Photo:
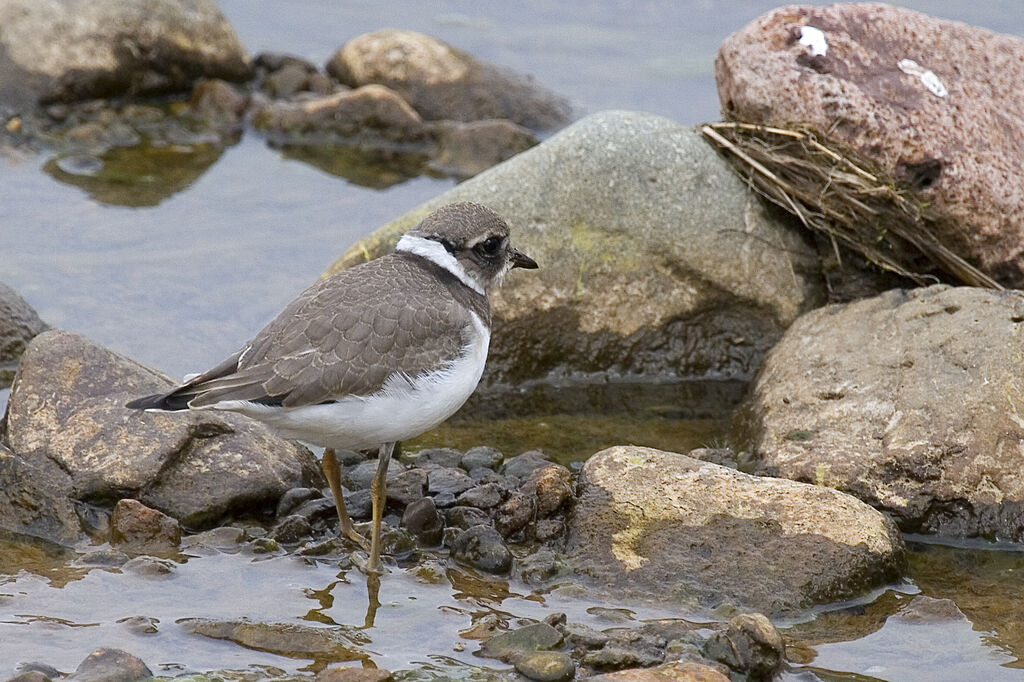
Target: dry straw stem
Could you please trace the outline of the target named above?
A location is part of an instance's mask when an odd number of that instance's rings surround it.
[[[878,266],[924,285],[936,282],[934,270],[967,285],[998,289],[1004,287],[966,261],[941,242],[936,230],[939,220],[911,191],[873,169],[869,161],[820,141],[814,132],[805,128],[788,129],[735,122],[720,122],[701,126],[702,133],[718,146],[755,191],[794,215],[808,228],[827,235],[833,243],[842,242]]]

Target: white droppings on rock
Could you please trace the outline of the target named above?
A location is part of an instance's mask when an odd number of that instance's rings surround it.
[[[800,30],[800,35],[799,44],[808,47],[812,56],[826,56],[828,49],[828,43],[824,31],[812,26],[802,26]]]
[[[901,71],[909,75],[918,77],[928,90],[933,94],[939,97],[947,97],[948,90],[936,74],[932,71],[925,68],[912,59],[905,58],[900,60],[897,64]]]

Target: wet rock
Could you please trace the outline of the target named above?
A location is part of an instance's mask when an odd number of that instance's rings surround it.
[[[539,141],[528,130],[507,120],[487,120],[468,123],[441,123],[434,128],[437,146],[428,165],[435,172],[460,178],[470,178],[536,145]]]
[[[361,462],[352,467],[346,467],[342,472],[342,482],[345,487],[354,490],[369,489],[379,466],[377,459],[369,459]],[[385,481],[388,487],[392,485],[398,476],[406,471],[407,467],[397,460],[389,462]]]
[[[427,488],[429,494],[434,495],[442,493],[450,493],[454,495],[458,495],[473,487],[475,483],[473,479],[461,469],[454,468],[438,468],[430,471]]]
[[[394,679],[389,671],[380,669],[347,666],[345,667],[334,667],[321,670],[315,677],[316,682],[389,682]]]
[[[458,186],[392,222],[362,240],[331,266],[330,273],[391,251],[397,238],[435,207],[456,201],[478,201],[501,213],[513,226],[517,245],[543,265],[535,277],[510,278],[492,297],[493,327],[484,386],[566,376],[595,379],[635,376],[750,378],[761,359],[796,317],[824,301],[816,253],[800,234],[753,195],[723,159],[692,129],[646,113],[607,112],[587,117],[535,147]]]
[[[753,680],[770,680],[781,667],[785,659],[785,647],[781,634],[762,613],[740,614],[732,618],[724,632],[718,632],[707,641],[704,652],[708,657],[726,664],[733,670],[746,675]]]
[[[610,639],[609,635],[582,623],[567,623],[563,630],[568,641],[573,647],[579,647],[585,649],[598,649],[604,646]]]
[[[58,672],[52,677],[39,670],[29,670],[20,672],[12,677],[8,678],[7,682],[50,682],[54,679],[59,679],[63,676]]]
[[[921,623],[947,621],[963,621],[968,619],[953,600],[944,598],[936,598],[921,594],[916,596],[897,613],[890,617],[904,622]]]
[[[501,474],[514,477],[522,481],[528,480],[535,470],[543,468],[552,464],[550,458],[542,452],[538,450],[530,450],[507,460],[502,464],[500,470]]]
[[[447,509],[456,505],[457,500],[455,494],[448,492],[440,493],[434,496],[435,505],[439,508]]]
[[[775,479],[755,477],[681,455],[625,445],[597,453],[586,462],[580,476],[581,494],[569,519],[568,555],[575,570],[622,598],[654,600],[664,607],[675,603],[684,609],[729,607],[755,609],[774,614],[798,611],[815,604],[847,598],[898,578],[906,560],[901,535],[885,516],[850,496],[828,488]]]
[[[446,520],[449,525],[464,530],[474,526],[482,524],[487,525],[490,521],[490,517],[487,512],[475,507],[465,506],[460,505],[452,507],[446,511]]]
[[[318,488],[296,487],[285,492],[281,497],[278,503],[275,513],[275,517],[283,517],[289,515],[306,502],[315,499],[322,498],[323,494]]]
[[[565,467],[557,464],[552,464],[541,468],[535,469],[524,483],[521,490],[529,495],[534,495],[537,500],[537,514],[542,517],[548,516],[562,507],[573,496],[573,483],[571,474]]]
[[[169,576],[176,571],[176,564],[172,561],[151,556],[144,555],[130,559],[121,566],[123,572],[132,574],[149,579],[161,579]]]
[[[0,443],[0,529],[34,537],[65,545],[73,544],[83,537],[81,524],[73,502],[69,498],[72,489],[69,477],[49,461],[39,461],[33,464],[15,455]]]
[[[726,675],[709,666],[693,662],[673,662],[652,668],[644,669],[631,669],[601,674],[587,678],[592,682],[727,682],[731,679]]]
[[[411,145],[424,150],[434,142],[433,128],[425,124],[415,110],[393,90],[379,85],[368,85],[357,89],[310,100],[298,101],[276,101],[267,104],[254,114],[253,125],[276,144],[319,143],[329,142],[385,146],[389,144]]]
[[[565,123],[570,115],[567,101],[535,84],[532,80],[496,66],[482,62],[432,37],[410,31],[384,29],[357,37],[346,44],[332,56],[327,65],[327,72],[346,85],[357,87],[380,82],[402,95],[424,118],[430,120],[451,119],[462,121],[505,118],[531,129],[552,129]]]
[[[149,369],[105,349],[77,334],[52,330],[37,337],[26,350],[9,400],[6,433],[10,448],[30,463],[55,462],[70,475],[72,494],[76,499],[102,501],[130,496],[191,526],[208,524],[228,511],[274,506],[285,491],[295,486],[324,485],[318,464],[306,448],[274,436],[265,426],[241,416],[206,412],[151,413],[122,407],[129,399],[169,389],[173,383]]]
[[[159,619],[153,617],[143,616],[133,616],[125,618],[118,619],[117,623],[121,625],[132,634],[141,635],[155,634],[159,632]]]
[[[311,523],[336,517],[336,510],[333,498],[320,497],[306,502],[293,511],[294,514],[304,518]],[[365,518],[369,512],[362,513],[360,509],[360,515],[353,515],[350,510],[349,514],[351,518]],[[369,500],[368,494],[366,499]]]
[[[542,651],[524,653],[516,657],[513,661],[514,669],[528,679],[543,682],[563,682],[574,679],[575,674],[575,665],[571,658],[568,654],[559,652]]]
[[[125,565],[131,559],[128,555],[121,551],[109,548],[90,552],[75,561],[75,565],[80,566],[84,566],[108,568],[119,568]]]
[[[1024,454],[1020,446],[1024,438],[1017,407],[1024,399],[1024,387],[1013,359],[1021,348],[1020,323],[1024,318],[1024,296],[1015,291],[995,292],[974,288],[937,286],[905,292],[896,290],[868,300],[817,310],[798,320],[770,356],[735,418],[737,443],[752,453],[758,472],[832,487],[849,493],[890,514],[904,531],[964,537],[979,536],[1024,541]]]
[[[582,664],[593,668],[605,670],[615,670],[633,667],[650,667],[661,663],[665,656],[665,639],[657,634],[640,630],[617,630],[610,633],[608,641],[602,648],[585,654],[581,660]]]
[[[0,281],[0,388],[8,387],[13,379],[18,360],[26,347],[33,338],[48,328],[38,315],[18,293]]]
[[[248,57],[229,24],[210,0],[175,2],[168,0],[102,0],[91,2],[64,0],[42,3],[27,0],[10,0],[0,5],[0,45],[8,63],[0,79],[0,100],[22,111],[38,103],[68,102],[122,95],[148,95],[186,90],[198,78],[207,77],[238,81],[249,77]]]
[[[346,626],[338,626],[327,628],[288,623],[260,623],[244,621],[222,621],[203,619],[184,619],[178,622],[185,632],[215,639],[228,640],[242,646],[285,656],[349,661],[368,660],[368,655],[360,649],[370,642],[368,637],[357,629]]]
[[[388,501],[401,506],[405,506],[423,498],[428,482],[428,473],[421,469],[410,469],[400,473],[388,481],[386,493]]]
[[[560,631],[549,624],[540,622],[496,635],[487,640],[479,652],[481,656],[498,659],[506,662],[510,662],[523,653],[550,650],[560,647],[564,639]]]
[[[497,574],[506,574],[510,570],[512,562],[512,555],[499,533],[490,526],[478,525],[460,532],[454,539],[452,547],[452,554],[455,560],[488,573]]]
[[[293,514],[282,519],[277,523],[271,533],[271,537],[279,543],[290,544],[299,542],[309,537],[312,533],[312,527],[308,518],[298,514]]]
[[[181,539],[181,528],[176,519],[149,507],[134,499],[121,499],[115,505],[111,519],[111,544],[125,551],[136,554],[164,554],[176,552]]]
[[[489,509],[496,506],[501,503],[504,496],[502,487],[494,483],[489,483],[477,486],[463,493],[457,497],[458,504],[483,509]]]
[[[769,126],[800,121],[867,155],[890,175],[904,180],[941,218],[935,225],[946,243],[1007,285],[1018,288],[1024,285],[1024,216],[1019,209],[1024,200],[1024,123],[1006,114],[1024,107],[1024,96],[1017,85],[1024,76],[1024,41],[1015,37],[882,4],[844,3],[827,7],[791,6],[769,12],[728,38],[719,50],[714,70],[724,113],[730,118]],[[825,41],[817,55],[800,40],[805,26],[821,30]],[[989,55],[1002,56],[996,68]]]
[[[534,520],[537,512],[537,498],[518,492],[513,492],[494,512],[494,524],[496,529],[503,537],[507,538],[526,528],[529,523]]]
[[[464,454],[457,450],[450,448],[429,448],[420,451],[414,454],[410,458],[410,462],[417,466],[425,468],[450,468],[459,466]]]
[[[563,559],[547,548],[542,548],[528,554],[520,560],[519,567],[520,576],[524,582],[533,585],[544,585],[554,578],[568,573],[567,567]]]
[[[182,538],[181,544],[182,548],[203,547],[218,550],[232,549],[236,547],[246,539],[244,530],[236,527],[223,526]]]
[[[559,519],[541,519],[536,522],[534,529],[535,538],[539,541],[544,542],[550,542],[562,537],[566,530],[564,522]]]
[[[444,529],[444,523],[442,515],[437,509],[433,499],[428,497],[424,497],[408,505],[403,514],[401,521],[401,527],[406,528],[417,540],[422,546],[435,546],[441,543]]]
[[[502,452],[492,447],[482,446],[475,446],[466,451],[462,457],[459,464],[463,469],[470,472],[479,467],[483,467],[491,469],[495,469],[501,464],[503,457]]]
[[[37,662],[18,664],[18,669],[20,673],[38,673],[50,679],[58,679],[65,675],[58,670],[48,664]]]
[[[89,654],[79,665],[69,679],[75,682],[131,682],[152,678],[153,674],[143,661],[127,652],[118,649],[100,648]]]
[[[356,519],[370,519],[372,512],[372,494],[369,488],[358,490],[344,495],[347,510],[351,518]],[[333,500],[331,506],[333,509]]]
[[[194,116],[209,123],[219,126],[237,127],[241,125],[246,109],[249,104],[250,98],[242,94],[230,84],[222,80],[216,79],[207,79],[196,84],[188,103],[190,113]]]

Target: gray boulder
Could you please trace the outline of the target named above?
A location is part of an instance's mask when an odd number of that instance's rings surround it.
[[[494,319],[486,381],[511,382],[542,378],[653,375],[747,378],[792,320],[824,299],[815,257],[800,235],[771,214],[696,131],[651,114],[607,112],[590,116],[535,147],[467,181],[374,232],[332,264],[331,273],[392,250],[397,238],[437,206],[458,201],[476,201],[492,208],[511,222],[514,243],[540,263],[541,269],[527,277],[512,273],[492,298]]]
[[[1020,377],[1019,359],[1024,350],[1020,327],[1024,319],[1024,293],[936,286],[909,291],[892,291],[868,300],[818,309],[799,319],[767,358],[735,420],[737,445],[751,452],[759,472],[827,486],[848,492],[891,515],[904,531],[959,536],[995,536],[1016,541],[1024,541],[1024,427],[1020,406],[1024,404],[1024,382]]]
[[[677,605],[682,609],[753,609],[772,615],[791,613],[819,604],[850,598],[897,579],[905,563],[905,551],[899,531],[884,515],[850,496],[829,488],[754,476],[678,454],[632,446],[619,446],[592,455],[581,472],[579,497],[569,521],[568,555],[576,572],[590,578],[598,589],[607,589],[620,598],[655,601],[663,605]]]
[[[32,464],[15,455],[0,444],[0,529],[67,545],[83,538],[82,527],[74,505],[69,496],[71,489],[70,478],[54,464],[45,462]]]
[[[202,77],[243,80],[250,72],[248,58],[232,29],[212,0],[1,0],[0,11],[0,102],[22,110],[40,103],[65,102],[130,94],[134,95],[184,91]]]
[[[529,78],[479,60],[432,37],[411,31],[384,29],[360,36],[348,42],[332,56],[326,70],[344,84],[354,87],[377,83],[385,85],[396,91],[427,120],[451,119],[464,122],[488,119],[508,119],[529,129],[552,129],[564,124],[569,118],[570,107],[565,99],[539,86]]]
[[[77,334],[52,330],[37,337],[24,353],[9,400],[5,439],[16,454],[37,467],[54,462],[71,476],[71,495],[79,500],[105,502],[130,496],[181,521],[185,526],[211,523],[226,512],[254,507],[274,507],[279,497],[291,487],[324,485],[316,459],[303,446],[278,438],[261,424],[238,415],[203,412],[153,413],[124,408],[124,403],[131,398],[166,390],[173,384],[168,379]]]
[[[30,340],[49,327],[18,293],[0,281],[0,389],[9,385],[13,379],[18,360]]]

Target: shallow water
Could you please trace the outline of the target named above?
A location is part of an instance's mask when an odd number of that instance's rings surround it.
[[[14,287],[54,326],[73,329],[175,377],[210,365],[228,355],[359,237],[452,186],[452,180],[414,177],[378,190],[343,180],[268,148],[258,136],[249,133],[223,153],[191,149],[154,152],[117,184],[98,183],[68,161],[64,170],[38,157],[0,159],[0,279]],[[365,2],[221,0],[220,4],[250,51],[281,50],[322,62],[344,41],[365,31],[391,25],[431,33],[477,56],[536,76],[540,82],[571,97],[580,114],[612,108],[650,111],[689,124],[718,118],[718,106],[712,74],[714,51],[725,36],[777,3],[654,0],[638,3]],[[119,646],[143,658],[157,673],[266,666],[290,671],[316,668],[311,661],[188,634],[177,621],[185,617],[247,618],[290,623],[363,625],[369,597],[358,572],[292,557],[219,552],[184,558],[162,577],[78,566],[72,553],[34,544],[0,545],[0,673],[11,673],[18,661],[41,660],[70,672],[94,647]],[[1022,679],[1024,549],[988,546],[950,547],[913,543],[908,583],[801,623],[786,623],[792,658],[828,679]],[[677,449],[716,444],[723,427],[719,419],[734,396],[719,386],[695,401],[678,385],[674,396],[649,396],[642,410],[624,411],[606,393],[582,391],[513,400],[497,408],[485,400],[419,442],[424,445],[494,444],[510,455],[536,446],[569,463],[612,443],[627,442]],[[614,624],[587,610],[597,604],[566,594],[532,595],[529,587],[438,568],[436,583],[397,568],[384,580],[376,623],[353,655],[389,669],[438,667],[441,676],[458,674],[467,665],[496,665],[472,655],[476,643],[459,635],[481,611],[509,620],[561,611],[600,628]],[[942,0],[898,3],[1008,33],[1024,34],[1024,15],[1016,0],[982,3]],[[917,592],[954,600],[969,620],[911,623],[891,616]],[[699,616],[636,609],[635,618]],[[801,680],[799,666],[787,677]]]

